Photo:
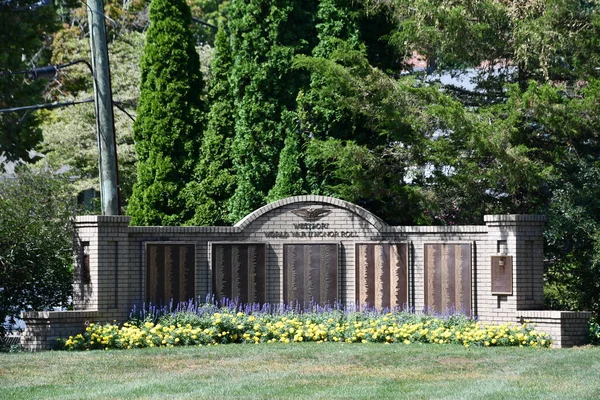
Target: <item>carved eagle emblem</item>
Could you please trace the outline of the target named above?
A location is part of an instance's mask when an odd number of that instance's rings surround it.
[[[331,210],[323,208],[314,208],[310,207],[308,208],[304,208],[291,211],[296,215],[302,218],[307,221],[311,222],[320,220],[322,218],[331,213]]]

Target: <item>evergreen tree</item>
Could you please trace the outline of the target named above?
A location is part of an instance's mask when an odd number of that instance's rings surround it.
[[[324,139],[328,137],[351,139],[355,137],[357,125],[346,100],[349,91],[354,91],[353,87],[344,87],[346,80],[341,66],[345,65],[352,68],[359,60],[354,56],[365,47],[361,45],[357,23],[357,12],[349,0],[322,0],[319,5],[316,24],[318,43],[312,51],[312,58],[302,57],[296,57],[296,68],[307,68],[311,73],[310,87],[301,93],[298,99],[298,108],[302,129],[313,139]],[[362,67],[369,63],[363,62]]]
[[[315,171],[306,168],[305,152],[308,141],[322,139],[327,136],[336,136],[341,130],[347,134],[351,133],[352,120],[337,101],[339,96],[322,88],[328,86],[327,77],[320,71],[311,70],[309,87],[302,87],[297,99],[297,109],[287,115],[287,125],[285,143],[279,163],[275,186],[270,191],[267,200],[272,201],[289,196],[302,194],[308,192],[319,193],[322,188],[309,184]],[[316,35],[318,40],[311,53],[314,57],[325,60],[329,57],[341,43],[347,44],[352,48],[359,48],[359,34],[356,22],[356,11],[347,0],[321,0],[318,5],[315,22]],[[341,128],[332,126],[336,123],[346,125]],[[306,69],[295,66],[299,72]]]
[[[232,166],[231,155],[231,144],[234,134],[234,103],[228,79],[228,75],[231,67],[231,52],[227,35],[225,31],[221,26],[215,37],[215,53],[211,67],[212,77],[208,99],[211,105],[206,131],[203,137],[200,158],[195,168],[194,179],[188,186],[186,190],[188,198],[188,208],[194,210],[194,216],[188,223],[195,225],[226,225],[227,217],[226,201],[232,196],[235,179]]]
[[[55,8],[51,6],[41,8],[38,0],[25,0],[21,1],[0,1],[0,81],[0,109],[32,105],[43,102],[42,94],[47,81],[24,79],[24,74],[11,74],[10,71],[19,71],[47,65],[50,54],[48,50],[48,45],[51,41],[51,34],[56,31],[59,26]],[[36,112],[12,112],[10,113],[0,113],[0,155],[10,160],[30,160],[29,151],[34,149],[42,139],[42,134],[38,126],[41,120]]]
[[[292,69],[292,60],[295,54],[309,54],[314,44],[315,33],[313,20],[316,8],[316,1],[283,0],[272,1],[260,0],[234,0],[229,7],[229,31],[231,35],[233,62],[230,77],[234,94],[236,115],[235,124],[235,136],[232,146],[232,154],[237,183],[235,192],[229,203],[229,221],[237,221],[256,208],[264,204],[268,193],[275,183],[280,154],[284,144],[286,127],[282,119],[283,111],[294,109],[299,88],[306,84],[309,75]]]
[[[319,42],[312,52],[312,57],[296,56],[294,67],[312,72],[310,86],[298,96],[298,120],[303,136],[303,160],[305,185],[310,193],[333,196],[358,203],[394,223],[413,222],[419,214],[406,199],[414,197],[414,191],[404,185],[402,180],[408,164],[408,152],[400,146],[406,142],[413,146],[414,139],[403,118],[407,101],[399,95],[402,88],[380,69],[373,66],[370,48],[379,48],[371,34],[363,40],[364,33],[360,28],[363,21],[382,19],[381,12],[366,15],[361,4],[345,0],[322,0],[319,5],[317,27]],[[389,26],[370,26],[369,30],[389,29]],[[380,62],[375,56],[375,65]]]
[[[306,173],[303,148],[305,141],[300,132],[296,116],[296,112],[284,112],[283,120],[284,126],[287,127],[285,141],[280,156],[275,184],[268,194],[266,201],[271,202],[288,197],[307,193],[307,187],[305,179]]]
[[[151,24],[147,32],[145,49],[141,64],[141,91],[134,131],[138,161],[137,179],[128,208],[128,214],[132,216],[132,223],[136,225],[171,225],[180,224],[192,218],[193,212],[187,208],[184,188],[191,180],[201,141],[201,113],[202,109],[201,94],[203,85],[198,55],[194,48],[195,40],[190,30],[191,14],[185,0],[152,0],[149,13]]]

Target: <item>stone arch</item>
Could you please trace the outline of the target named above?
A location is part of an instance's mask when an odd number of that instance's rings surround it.
[[[388,225],[381,219],[365,209],[355,204],[339,199],[327,196],[311,195],[302,195],[300,196],[293,196],[270,203],[254,211],[235,224],[234,226],[242,230],[258,218],[263,215],[275,209],[295,203],[303,203],[308,202],[326,204],[343,209],[355,214],[359,217],[366,221],[379,231]]]

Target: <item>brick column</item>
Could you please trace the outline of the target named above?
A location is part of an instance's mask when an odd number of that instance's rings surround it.
[[[497,299],[499,304],[505,301],[509,309],[515,310],[533,310],[542,309],[544,304],[543,293],[543,230],[546,217],[542,215],[486,215],[484,220],[488,228],[488,236],[495,248],[495,253],[499,255],[512,256],[513,274],[513,296],[501,296]],[[483,267],[489,271],[491,267],[491,257],[487,257]],[[489,294],[491,295],[491,285]]]
[[[76,263],[74,289],[74,310],[97,310],[102,320],[122,320],[126,319],[130,310],[129,288],[131,284],[132,277],[130,273],[129,240],[128,233],[130,217],[124,216],[81,216],[76,218],[76,236],[75,241]]]

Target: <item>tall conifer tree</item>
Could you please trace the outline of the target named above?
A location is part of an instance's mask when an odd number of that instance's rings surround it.
[[[308,80],[308,73],[292,69],[292,59],[297,54],[309,54],[314,44],[315,33],[313,20],[317,4],[317,0],[278,0],[274,1],[258,0],[233,0],[229,8],[229,24],[232,41],[233,64],[230,76],[234,94],[236,111],[235,136],[232,147],[233,164],[237,175],[237,187],[229,203],[230,221],[237,221],[255,208],[264,204],[268,193],[275,183],[280,154],[284,144],[286,127],[281,117],[285,111],[295,109],[295,102],[298,91]]]
[[[296,195],[306,194],[308,192],[305,178],[306,170],[304,160],[304,149],[305,139],[300,131],[297,121],[297,112],[285,112],[283,119],[284,127],[286,127],[286,135],[283,148],[281,152],[280,157],[275,184],[268,194],[267,198],[267,202],[272,202],[284,198]]]
[[[211,67],[212,76],[208,99],[211,106],[208,116],[207,127],[203,137],[200,157],[196,166],[193,181],[188,186],[188,207],[194,210],[194,216],[188,223],[196,225],[223,225],[228,222],[226,202],[233,194],[235,179],[231,157],[231,146],[234,134],[234,103],[228,78],[231,67],[231,49],[226,31],[221,27],[215,36],[215,52]]]
[[[327,77],[319,71],[311,72],[309,84],[302,88],[297,99],[298,109],[286,117],[287,125],[285,145],[280,158],[275,186],[269,192],[268,201],[309,192],[316,194],[325,194],[321,187],[321,177],[314,175],[318,172],[306,167],[305,156],[307,141],[329,137],[351,136],[355,122],[344,109],[344,105],[338,102],[339,98],[329,91],[331,87]],[[357,21],[358,5],[354,5],[348,0],[321,0],[318,5],[315,22],[316,35],[318,40],[311,54],[323,64],[342,43],[353,50],[360,45]]]
[[[192,178],[194,166],[198,157],[201,140],[201,114],[202,110],[201,93],[203,86],[198,55],[195,49],[195,41],[190,29],[191,19],[190,9],[184,0],[152,0],[149,15],[151,24],[147,32],[146,43],[141,64],[141,91],[134,128],[134,136],[138,161],[138,176],[128,208],[128,214],[132,216],[132,223],[136,225],[174,225],[184,223],[194,214],[186,206],[185,186]]]

